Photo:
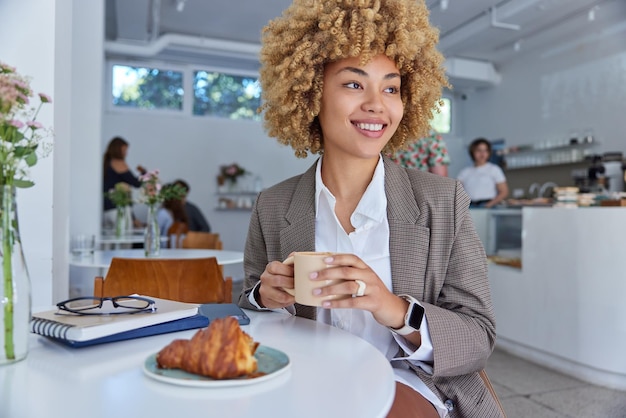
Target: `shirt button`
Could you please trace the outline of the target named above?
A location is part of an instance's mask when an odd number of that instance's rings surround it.
[[[448,399],[444,402],[444,405],[447,409],[450,412],[454,410],[454,402],[452,400]]]

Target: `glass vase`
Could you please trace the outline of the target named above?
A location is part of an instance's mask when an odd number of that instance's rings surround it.
[[[148,212],[146,224],[146,228],[144,234],[144,249],[146,257],[155,257],[159,255],[161,242],[160,241],[160,230],[157,218],[157,209],[155,204],[151,205],[148,205]]]
[[[28,349],[29,326],[31,315],[31,290],[30,281],[22,249],[19,233],[15,195],[15,187],[4,184],[0,190],[0,259],[0,279],[2,283],[0,290],[0,365],[14,363],[27,357]]]
[[[126,211],[124,206],[116,206],[116,212],[115,233],[116,237],[120,237],[125,234],[127,229],[126,224]]]

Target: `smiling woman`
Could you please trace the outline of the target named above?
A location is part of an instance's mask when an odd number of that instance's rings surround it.
[[[468,210],[469,198],[457,180],[400,167],[383,155],[426,133],[446,82],[441,54],[436,50],[437,32],[429,23],[425,2],[412,0],[297,0],[264,29],[261,73],[266,127],[270,136],[293,148],[297,157],[322,154],[306,172],[260,192],[252,212],[244,259],[246,279],[239,303],[244,308],[281,310],[341,328],[373,344],[391,362],[396,378],[396,396],[388,417],[502,417],[497,401],[479,375],[495,343],[495,327],[488,285],[485,255]],[[294,289],[294,267],[284,262],[293,252],[328,252],[323,269],[310,273],[314,295],[322,299],[321,307],[296,302],[295,297],[283,289]]]

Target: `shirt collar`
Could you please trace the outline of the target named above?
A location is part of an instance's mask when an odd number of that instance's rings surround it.
[[[384,221],[386,217],[386,212],[387,202],[384,184],[385,173],[383,160],[381,155],[376,167],[371,181],[351,217],[352,224],[356,229],[367,226],[374,223],[380,223]],[[323,161],[323,157],[318,160],[316,171],[316,186],[315,201],[316,217],[319,212],[319,208],[320,196],[324,193],[334,211],[334,207],[336,199],[324,184],[321,175],[321,168]]]

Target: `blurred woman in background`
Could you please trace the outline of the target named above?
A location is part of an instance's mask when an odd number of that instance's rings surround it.
[[[174,198],[164,200],[157,213],[157,223],[158,221],[161,236],[167,236],[171,234],[179,234],[187,232],[189,230],[188,225],[188,218],[183,201],[182,199]]]
[[[491,142],[484,138],[477,138],[470,144],[469,151],[470,156],[474,162],[474,165],[463,169],[459,174],[458,178],[462,183],[471,200],[470,207],[479,207],[490,208],[502,202],[508,195],[508,187],[505,176],[501,168],[493,163],[489,162],[492,152]]]
[[[133,174],[125,160],[128,152],[129,145],[127,141],[120,137],[114,137],[109,143],[105,152],[103,162],[103,226],[107,228],[115,226],[116,210],[115,204],[105,195],[119,183],[124,183],[131,187],[137,188],[141,186],[140,180]],[[146,171],[140,164],[136,169],[143,175]],[[134,219],[134,223],[139,222]]]

